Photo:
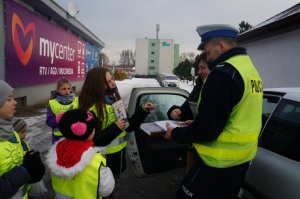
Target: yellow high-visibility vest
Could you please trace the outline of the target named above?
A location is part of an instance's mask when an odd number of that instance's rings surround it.
[[[78,107],[78,97],[75,97],[72,103],[70,104],[65,105],[61,104],[55,99],[49,100],[49,104],[50,108],[56,117],[60,112],[64,112],[67,111],[70,107],[72,104],[73,108],[73,109],[77,109]],[[53,134],[56,136],[63,136],[59,130],[60,129],[56,128],[54,129],[53,130]]]
[[[261,78],[248,55],[237,55],[225,61],[225,62],[230,64],[238,70],[244,82],[244,92],[241,100],[233,109],[223,130],[217,139],[213,141],[194,143],[193,144],[199,155],[204,162],[211,167],[222,168],[234,166],[247,162],[253,159],[256,155],[258,138],[261,128],[262,123],[261,119],[262,113],[263,87]]]
[[[100,153],[96,153],[92,161],[84,168],[82,172],[78,173],[74,178],[68,179],[63,179],[53,174],[51,175],[52,183],[53,188],[57,199],[68,199],[66,198],[74,199],[93,198],[97,199],[101,199],[102,197],[98,195],[98,189],[100,185],[99,182],[100,177],[99,172],[101,165],[106,166],[106,160]]]
[[[0,177],[4,174],[12,170],[14,167],[22,165],[24,153],[20,138],[17,132],[14,132],[13,139],[12,139],[5,141],[0,141]],[[18,192],[14,195],[14,198],[27,199],[28,197],[27,184],[26,184],[21,187],[20,187]]]
[[[126,132],[124,129],[110,144],[106,146],[106,154],[110,154],[115,153],[120,151],[127,146]],[[117,122],[117,118],[112,105],[106,104],[105,105],[106,113],[104,110],[104,118],[102,122],[102,130],[106,128],[113,123]],[[89,109],[92,111],[97,115],[96,107],[94,106]]]

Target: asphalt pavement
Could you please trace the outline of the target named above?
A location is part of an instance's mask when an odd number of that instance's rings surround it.
[[[130,166],[128,166],[125,172],[121,176],[120,189],[118,190],[117,199],[174,199],[177,191],[178,186],[184,174],[184,169],[177,169],[169,171],[164,172],[150,177],[144,178],[140,178],[136,177]]]

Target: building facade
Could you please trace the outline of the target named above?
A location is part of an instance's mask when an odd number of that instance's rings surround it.
[[[239,45],[246,47],[247,51],[262,77],[265,88],[288,87],[300,87],[300,80],[299,76],[300,72],[299,56],[300,48],[300,4],[298,4],[280,13],[261,23],[249,30],[239,35],[238,40]]]
[[[179,62],[179,44],[175,44],[172,39],[149,39],[145,38],[145,39],[138,38],[136,41],[136,54],[135,73],[139,75],[147,75],[154,76],[160,73],[173,73],[173,69],[178,66]]]
[[[71,81],[74,90],[80,90],[84,80],[87,70],[99,64],[99,51],[104,47],[104,43],[88,29],[54,1],[44,0],[35,1],[27,0],[0,0],[0,64],[0,79],[9,83],[14,89],[14,96],[20,105],[33,105],[46,102],[51,97],[51,93],[56,89],[56,83],[59,78],[64,77]]]

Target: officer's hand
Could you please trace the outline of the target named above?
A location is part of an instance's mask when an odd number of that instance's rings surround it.
[[[168,140],[171,140],[172,138],[172,132],[173,128],[171,127],[169,123],[166,123],[166,126],[167,130],[165,134],[164,133],[164,138]]]
[[[183,122],[182,121],[182,125],[189,125],[194,121],[192,120],[187,120]]]

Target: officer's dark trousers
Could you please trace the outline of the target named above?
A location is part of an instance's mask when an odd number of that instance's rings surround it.
[[[184,178],[181,183],[179,187],[176,199],[213,199],[236,199],[238,195],[240,187],[244,179],[247,169],[249,165],[249,162],[236,166],[228,168],[215,168],[209,167],[200,159],[202,158],[194,159],[194,165]]]

